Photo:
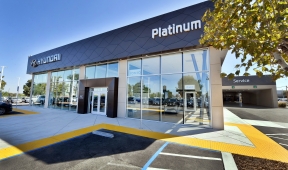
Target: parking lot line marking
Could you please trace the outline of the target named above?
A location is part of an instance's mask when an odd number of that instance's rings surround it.
[[[196,156],[190,155],[176,154],[170,153],[162,152],[159,154],[163,155],[172,156],[180,157],[191,158],[199,159],[214,160],[220,161],[223,159],[219,158],[210,157]]]
[[[287,144],[279,143],[281,145],[288,146]]]
[[[227,169],[228,170],[238,170],[237,166],[231,153],[223,152],[221,152],[222,157],[223,161],[224,167],[225,170]]]
[[[283,136],[281,135],[285,136],[288,136],[288,134],[267,134],[265,135],[272,136]]]
[[[122,164],[110,163],[109,161],[108,165],[116,166],[130,168],[136,168],[136,166],[126,165]],[[138,168],[138,167],[137,166],[137,168]]]
[[[161,153],[164,148],[168,145],[168,142],[167,142],[161,146],[158,150],[158,151],[154,153],[154,154],[148,161],[144,166],[142,169],[143,170],[147,170],[147,169],[150,165],[156,158],[159,154],[160,153]]]
[[[149,170],[171,170],[169,169],[156,168],[150,167],[146,169]]]
[[[274,138],[284,140],[288,140],[288,139],[286,139],[278,137],[271,136],[269,137]]]

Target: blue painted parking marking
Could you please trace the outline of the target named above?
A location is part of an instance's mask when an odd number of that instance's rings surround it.
[[[156,158],[160,153],[169,143],[170,142],[166,142],[165,144],[160,147],[162,148],[158,148],[160,149],[156,152],[155,153],[144,166],[142,169],[142,170],[146,170],[150,165]]]

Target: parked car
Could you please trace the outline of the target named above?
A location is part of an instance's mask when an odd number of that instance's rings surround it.
[[[44,105],[45,101],[45,96],[44,95],[40,95],[40,97],[39,95],[35,103],[39,104]]]
[[[23,97],[22,100],[22,102],[27,103],[29,103],[30,98],[28,97]]]
[[[70,101],[69,97],[59,97],[57,100],[56,105],[57,103],[57,106],[63,105],[64,106],[69,106],[70,102]]]
[[[153,105],[160,105],[160,98],[156,98],[155,100],[154,98]]]
[[[2,115],[11,111],[12,111],[12,105],[8,103],[2,102],[0,102],[0,115]]]
[[[175,106],[177,104],[178,100],[176,98],[173,98],[169,99],[169,101],[167,103],[168,106]]]
[[[32,96],[31,100],[31,104],[35,104],[38,98],[37,96]]]
[[[12,97],[11,99],[11,103],[22,103],[22,99],[20,98]]]
[[[1,96],[0,101],[5,102],[9,99],[6,97],[2,97]]]
[[[137,104],[139,102],[137,102],[135,97],[128,97],[128,104]]]

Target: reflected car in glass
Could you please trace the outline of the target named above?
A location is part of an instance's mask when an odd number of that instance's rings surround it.
[[[22,103],[22,99],[20,98],[12,97],[11,99],[11,103]]]
[[[173,98],[169,99],[169,101],[167,103],[168,106],[176,106],[176,105],[178,101],[176,98]]]
[[[137,104],[138,103],[135,97],[128,97],[128,104]]]
[[[34,104],[39,104],[44,105],[45,101],[45,96],[43,95],[39,95],[41,96],[38,96],[36,102],[35,100]]]
[[[23,103],[29,103],[30,98],[28,97],[23,97],[22,100]]]

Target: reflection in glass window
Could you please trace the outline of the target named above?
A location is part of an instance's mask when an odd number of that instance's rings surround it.
[[[51,108],[67,110],[73,111],[77,110],[77,92],[78,86],[79,72],[79,68],[74,69],[56,72],[52,72],[52,78],[49,95],[48,107]],[[61,82],[58,74],[63,75],[64,79],[63,79],[63,77]],[[63,81],[63,80],[66,80],[67,81]]]
[[[162,67],[161,71],[162,75],[164,73],[181,73],[182,71],[182,53],[175,53],[177,54],[173,54],[165,55],[161,56],[161,67]]]
[[[45,100],[46,86],[47,79],[47,75],[46,73],[44,74],[35,75],[34,78],[32,93],[32,98],[31,98],[33,107],[34,106],[37,106],[44,107]]]
[[[107,77],[118,77],[118,63],[111,63],[107,65]]]
[[[150,120],[155,120],[160,121],[161,119],[160,107],[161,101],[160,79],[160,76],[145,76],[144,78],[143,76],[142,95],[142,109],[143,119]]]
[[[141,114],[143,119],[162,121],[166,122],[190,124],[195,125],[210,125],[209,96],[209,63],[207,54],[207,50],[199,50],[180,53],[170,54],[154,57],[128,61],[127,78],[129,82],[127,89],[127,117],[140,118]],[[142,83],[142,89],[135,94],[135,86],[140,88]]]
[[[140,118],[140,107],[141,89],[141,81],[140,77],[131,77],[127,79],[128,84],[127,85],[127,116],[131,118]]]
[[[104,65],[97,65],[96,68],[96,73],[95,78],[105,78],[106,76],[106,69],[107,65],[106,64]]]
[[[152,58],[146,58],[142,60],[143,75],[158,74],[160,73],[160,57],[154,57]]]
[[[73,80],[79,80],[79,73],[80,71],[78,67],[77,69],[75,69],[73,70],[74,78]]]
[[[184,86],[185,97],[187,104],[187,105],[184,110],[185,112],[185,123],[187,124],[208,125],[210,124],[211,116],[210,118],[209,100],[210,102],[209,87],[209,81],[208,72],[198,72],[194,73],[188,73],[183,75],[184,83],[183,88]]]
[[[57,74],[57,79],[56,77],[57,80],[55,81],[63,81],[64,79],[64,71],[59,71]]]
[[[184,72],[193,72],[204,71],[208,71],[209,67],[209,63],[208,59],[207,50],[195,51],[184,52],[183,55],[183,59],[184,63],[183,64],[184,68]]]
[[[167,122],[179,123],[183,123],[183,107],[181,104],[182,98],[183,100],[182,81],[182,74],[173,74],[171,75],[162,75],[162,86],[163,90],[162,94],[163,100],[163,108],[162,121]]]
[[[64,73],[63,77],[63,81],[71,81],[73,78],[72,70],[65,70]]]
[[[95,68],[97,67],[93,66],[88,66],[90,67],[86,67],[85,75],[86,73],[85,78],[87,79],[91,79],[95,78]]]
[[[128,61],[128,76],[137,76],[141,75],[141,60],[131,60],[133,61]]]

